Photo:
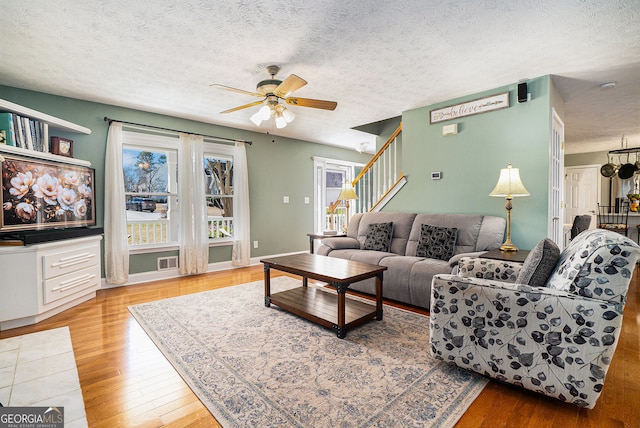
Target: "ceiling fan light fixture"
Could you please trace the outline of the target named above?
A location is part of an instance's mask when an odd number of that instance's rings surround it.
[[[279,129],[283,128],[287,126],[287,121],[286,121],[281,113],[276,113],[275,118],[275,123],[277,128]]]
[[[262,106],[257,112],[250,117],[250,119],[256,126],[260,126],[261,122],[270,118],[271,114],[271,110],[269,106],[267,105]]]
[[[256,126],[260,126],[261,123],[263,119],[262,119],[260,111],[258,111],[251,116],[250,119]]]
[[[287,123],[291,123],[295,118],[295,114],[291,111],[283,107],[282,116]]]
[[[261,119],[264,120],[268,120],[270,117],[272,113],[272,111],[269,105],[263,105],[265,106],[261,107],[257,114],[259,114]]]

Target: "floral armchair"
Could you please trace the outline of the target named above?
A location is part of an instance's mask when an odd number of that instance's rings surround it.
[[[524,265],[485,259],[462,258],[458,275],[435,275],[432,284],[430,331],[430,346],[432,356],[478,373],[587,408],[593,408],[601,392],[622,328],[622,316],[628,288],[636,263],[640,257],[640,247],[621,234],[601,229],[592,229],[579,234],[562,253],[544,287],[534,287],[514,282]]]

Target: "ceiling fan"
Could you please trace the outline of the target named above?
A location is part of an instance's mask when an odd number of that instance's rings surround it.
[[[283,81],[274,78],[279,71],[281,67],[274,65],[267,66],[267,72],[271,75],[270,79],[263,80],[257,83],[256,92],[247,91],[219,84],[212,84],[211,87],[215,87],[256,97],[262,98],[261,100],[236,107],[220,112],[220,114],[225,114],[263,104],[263,107],[251,117],[251,121],[258,126],[264,121],[274,117],[277,128],[283,128],[295,118],[295,114],[286,108],[279,100],[283,100],[286,104],[291,105],[329,110],[334,110],[337,106],[338,102],[296,97],[286,97],[291,93],[301,88],[307,84],[305,80],[294,74],[292,74]]]

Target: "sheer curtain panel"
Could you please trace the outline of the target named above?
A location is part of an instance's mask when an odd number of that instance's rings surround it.
[[[106,152],[105,168],[104,232],[105,254],[105,268],[106,282],[110,284],[123,284],[128,281],[129,265],[129,259],[126,220],[124,185],[122,153],[123,149],[122,122],[111,122],[109,127]]]
[[[234,241],[232,253],[232,265],[237,266],[248,266],[250,263],[250,208],[249,199],[248,170],[245,143],[236,141],[234,149],[234,221]]]
[[[207,272],[209,251],[208,242],[208,232],[205,193],[205,182],[202,144],[203,146],[203,137],[198,135],[179,133],[180,141],[179,165],[180,177],[178,181],[179,193],[179,209],[180,221],[179,232],[180,238],[179,265],[180,273],[189,275]]]

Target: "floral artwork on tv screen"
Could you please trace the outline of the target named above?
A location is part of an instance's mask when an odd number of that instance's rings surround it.
[[[4,155],[2,166],[2,215],[0,219],[0,232],[91,226],[95,225],[94,180],[94,169],[92,168],[38,160],[14,156]]]

